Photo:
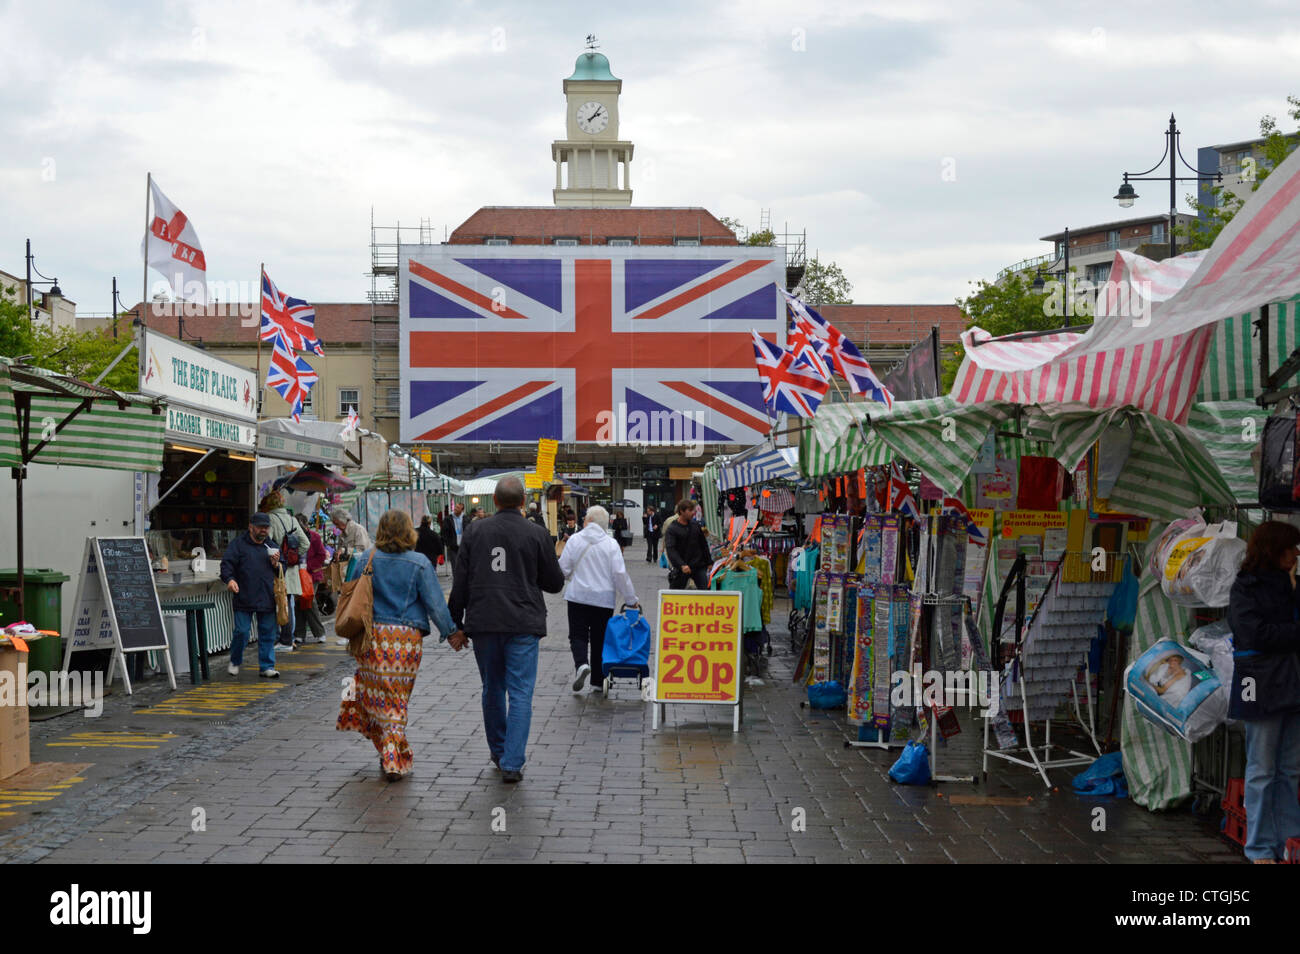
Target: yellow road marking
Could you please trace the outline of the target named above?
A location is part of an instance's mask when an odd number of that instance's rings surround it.
[[[152,714],[206,716],[225,714],[248,705],[284,687],[283,683],[263,682],[259,684],[201,686],[186,690],[149,708],[137,710],[137,714]]]
[[[160,744],[178,737],[172,733],[156,734],[151,733],[98,731],[90,732],[73,733],[58,741],[45,743],[47,747],[111,747],[133,749],[157,749]]]
[[[84,781],[84,777],[76,776],[55,784],[44,790],[28,790],[0,788],[0,809],[21,809],[45,803],[56,797],[73,784]],[[0,811],[0,817],[8,817],[17,813],[13,811]]]

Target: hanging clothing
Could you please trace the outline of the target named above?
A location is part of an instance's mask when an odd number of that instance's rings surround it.
[[[1056,511],[1064,494],[1064,470],[1058,461],[1050,457],[1024,456],[1020,459],[1016,507],[1021,510]]]
[[[771,613],[774,597],[772,564],[766,557],[757,556],[745,561],[758,572],[759,583],[762,596],[760,609],[762,622],[765,626],[771,622]]]
[[[762,596],[757,570],[724,568],[715,575],[711,584],[712,589],[722,591],[736,591],[742,593],[741,632],[746,633],[762,630],[761,612]]]

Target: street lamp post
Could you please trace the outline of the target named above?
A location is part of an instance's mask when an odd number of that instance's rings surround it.
[[[50,294],[61,297],[62,293],[59,288],[57,278],[51,279],[45,276],[36,269],[33,263],[34,257],[31,251],[31,241],[27,238],[25,255],[26,265],[26,287],[25,291],[27,314],[29,324],[34,323],[32,284],[51,285]],[[33,271],[44,281],[34,282],[32,276]]]
[[[1069,230],[1066,226],[1063,235],[1063,255],[1051,264],[1048,268],[1053,270],[1058,263],[1063,263],[1064,287],[1065,326],[1070,327],[1071,309],[1070,300],[1071,296],[1070,279],[1070,245]],[[1034,281],[1031,287],[1034,292],[1040,292],[1044,290],[1045,286],[1043,265],[1040,265]]]
[[[1209,181],[1222,182],[1222,172],[1202,172],[1193,166],[1182,156],[1179,144],[1180,133],[1176,126],[1175,116],[1171,113],[1168,129],[1165,133],[1166,141],[1165,153],[1154,166],[1140,174],[1124,173],[1122,183],[1114,197],[1121,208],[1130,208],[1138,197],[1130,181],[1168,181],[1170,196],[1169,223],[1169,256],[1177,255],[1175,236],[1176,212],[1176,182],[1181,181]],[[1147,175],[1161,165],[1167,155],[1169,162],[1168,176],[1153,176]],[[1187,177],[1178,177],[1175,156],[1188,169],[1197,175]]]

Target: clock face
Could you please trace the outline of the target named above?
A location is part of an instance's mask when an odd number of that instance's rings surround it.
[[[604,104],[592,100],[579,106],[576,112],[576,121],[579,128],[584,132],[594,135],[598,134],[607,128],[609,121],[609,112]]]

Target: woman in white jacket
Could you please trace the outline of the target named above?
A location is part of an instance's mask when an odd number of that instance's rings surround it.
[[[580,692],[590,675],[593,690],[599,693],[603,675],[601,668],[605,627],[619,604],[620,594],[628,606],[639,605],[631,578],[627,572],[621,546],[608,534],[609,514],[602,506],[591,506],[586,513],[583,529],[567,541],[559,561],[568,583],[565,593],[570,629],[570,644],[575,664],[574,692]]]

